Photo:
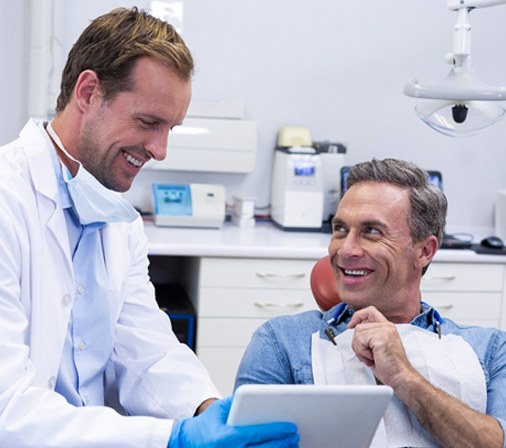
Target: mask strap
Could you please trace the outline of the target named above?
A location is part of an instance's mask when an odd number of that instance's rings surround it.
[[[46,129],[46,130],[53,141],[57,146],[68,158],[77,163],[78,163],[80,167],[82,165],[80,161],[76,159],[71,155],[68,152],[64,147],[60,139],[52,127],[51,122],[48,122]]]

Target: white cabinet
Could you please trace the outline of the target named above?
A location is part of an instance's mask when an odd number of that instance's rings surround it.
[[[422,280],[422,298],[436,308],[443,316],[451,319],[460,324],[477,325],[491,327],[501,327],[501,310],[504,276],[504,265],[487,263],[432,263]]]
[[[255,329],[264,321],[278,315],[295,313],[318,308],[310,291],[309,280],[310,272],[316,260],[202,257],[200,261],[198,280],[198,311],[196,352],[209,371],[218,388],[225,396],[232,392],[237,368],[243,353]]]

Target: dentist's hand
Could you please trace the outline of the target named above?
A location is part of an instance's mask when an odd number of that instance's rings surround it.
[[[196,417],[185,419],[175,422],[169,442],[168,448],[238,448],[254,446],[260,448],[294,448],[298,447],[299,436],[295,425],[291,423],[275,423],[237,427],[228,426],[226,423],[233,397],[229,397],[215,402],[205,411]]]

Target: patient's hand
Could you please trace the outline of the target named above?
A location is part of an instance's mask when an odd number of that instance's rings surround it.
[[[400,384],[410,375],[419,375],[409,362],[400,337],[394,324],[386,319],[376,308],[371,306],[355,312],[350,321],[348,327],[355,330],[352,342],[352,347],[359,360],[372,369],[375,376],[381,383],[388,385],[395,389]]]

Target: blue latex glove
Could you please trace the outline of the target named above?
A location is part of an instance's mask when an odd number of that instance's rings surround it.
[[[228,398],[214,402],[210,407],[197,417],[176,421],[173,427],[168,447],[173,448],[237,448],[253,446],[260,448],[294,448],[298,447],[299,436],[295,425],[291,423],[275,423],[237,427],[228,426],[226,422],[232,401],[232,396]]]

